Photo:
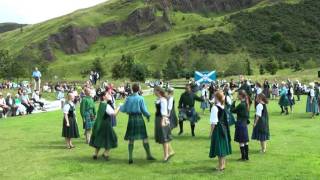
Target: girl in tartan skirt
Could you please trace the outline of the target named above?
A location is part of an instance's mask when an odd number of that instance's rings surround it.
[[[156,101],[155,127],[155,142],[163,145],[164,155],[164,162],[167,162],[174,154],[174,152],[172,148],[170,143],[172,139],[171,133],[170,122],[169,118],[168,117],[168,107],[167,103],[168,103],[165,92],[161,87],[156,87],[154,92],[155,94],[158,98]]]
[[[267,107],[268,101],[265,95],[263,94],[259,94],[257,97],[258,104],[256,108],[256,111],[255,118],[253,126],[252,139],[255,140],[260,141],[261,148],[261,152],[264,153],[266,152],[267,143],[267,139],[268,141],[270,137],[269,128],[269,119]]]
[[[219,162],[217,167],[216,170],[221,171],[225,170],[226,156],[231,154],[232,153],[231,146],[231,142],[230,131],[227,118],[227,113],[224,109],[225,98],[223,92],[218,90],[215,94],[215,105],[212,107],[211,112],[210,118],[211,130],[210,134],[211,140],[210,150],[209,157],[212,158],[218,156]]]
[[[94,147],[95,149],[95,153],[93,156],[94,161],[98,158],[98,154],[101,148],[104,148],[105,150],[102,156],[105,160],[109,160],[109,151],[114,148],[117,148],[118,145],[117,136],[113,128],[112,123],[112,117],[117,115],[119,111],[119,108],[115,109],[113,104],[112,101],[112,95],[107,92],[104,92],[100,95],[102,96],[102,100],[99,106],[97,117],[96,119],[93,127],[92,134],[90,142],[90,146]]]
[[[249,98],[246,93],[245,91],[241,90],[240,92],[239,90],[238,98],[241,102],[240,103],[236,108],[235,104],[235,100],[231,108],[232,112],[237,114],[237,120],[235,126],[235,131],[234,140],[239,143],[241,154],[241,158],[240,160],[244,161],[249,160],[249,150],[248,141],[249,143],[248,130],[247,126],[249,123],[249,118],[250,102]]]
[[[75,109],[75,105],[73,102],[75,98],[73,94],[69,92],[68,96],[68,100],[65,104],[63,108],[64,117],[63,120],[62,137],[64,137],[66,142],[67,149],[70,149],[75,147],[72,143],[72,138],[79,138],[79,133],[76,116]]]

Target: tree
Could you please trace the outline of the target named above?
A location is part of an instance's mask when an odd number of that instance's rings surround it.
[[[98,72],[101,78],[102,77],[105,75],[105,71],[102,66],[101,62],[101,58],[97,57],[97,59],[96,57],[92,64],[93,68],[92,66],[92,70]]]
[[[260,64],[259,69],[260,75],[264,75],[265,73],[264,68],[262,64]]]
[[[247,67],[247,75],[253,75],[253,69],[252,71],[251,65],[249,59],[246,59]]]
[[[132,75],[131,73],[134,63],[135,65],[134,58],[134,57],[130,55],[122,55],[120,61],[116,62],[113,66],[111,72],[112,70],[112,76],[114,79],[118,79],[122,78],[129,77]]]
[[[153,78],[157,79],[161,79],[162,75],[160,70],[156,70],[152,75]]]
[[[146,76],[147,78],[148,71],[146,66],[142,64],[135,64],[132,66],[130,80],[135,81],[145,81]]]
[[[299,61],[296,61],[295,65],[294,66],[294,71],[300,71],[302,69]]]
[[[270,73],[271,75],[275,75],[278,70],[278,65],[273,57],[272,60],[268,61],[265,65],[265,67],[266,71]]]
[[[179,72],[177,62],[175,58],[170,58],[167,62],[166,66],[163,70],[163,72],[164,78],[168,80],[178,78],[179,74]]]

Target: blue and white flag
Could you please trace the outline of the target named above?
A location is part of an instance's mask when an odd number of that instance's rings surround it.
[[[216,80],[216,71],[207,72],[209,71],[203,72],[195,71],[195,75],[194,80],[195,78],[196,83],[200,84],[207,83],[211,83],[211,82]]]

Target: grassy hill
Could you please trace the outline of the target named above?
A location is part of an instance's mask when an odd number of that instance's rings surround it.
[[[185,0],[189,3],[181,4],[177,1],[155,0],[112,0],[91,8],[80,10],[70,14],[38,24],[25,26],[23,33],[18,30],[0,34],[0,49],[8,49],[12,55],[24,60],[39,59],[49,65],[48,76],[57,75],[61,78],[74,79],[79,79],[81,71],[87,69],[96,58],[101,58],[103,66],[108,72],[114,63],[121,59],[122,55],[130,54],[134,56],[136,61],[145,64],[152,73],[159,71],[166,67],[166,62],[174,56],[178,56],[183,65],[181,69],[186,72],[196,69],[215,69],[223,73],[232,65],[243,65],[247,59],[251,62],[254,74],[259,74],[258,66],[271,59],[283,62],[287,69],[298,60],[304,68],[315,68],[319,62],[319,54],[320,42],[318,38],[320,34],[319,15],[320,2],[316,0],[229,0],[225,1],[217,0],[210,0],[211,4],[205,6],[204,1],[194,0]],[[181,50],[178,55],[174,52],[177,48]],[[217,6],[212,6],[212,2],[216,2]],[[111,73],[107,73],[107,78],[111,77]]]
[[[22,28],[27,25],[25,24],[9,23],[0,23],[0,33],[2,33],[14,30],[20,28]]]

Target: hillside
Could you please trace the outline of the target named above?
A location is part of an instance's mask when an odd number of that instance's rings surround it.
[[[290,67],[293,62],[299,61],[307,67],[315,65],[319,62],[320,37],[320,19],[320,2],[316,0],[205,0],[117,0],[112,0],[91,8],[80,10],[70,14],[38,24],[25,26],[23,32],[16,30],[0,34],[0,49],[6,49],[19,60],[23,59],[26,65],[31,67],[38,63],[42,63],[49,66],[47,74],[72,79],[79,77],[81,72],[87,69],[96,58],[101,59],[103,67],[109,71],[114,63],[120,60],[123,55],[133,55],[135,60],[148,66],[150,73],[161,72],[166,66],[166,61],[179,61],[178,68],[181,74],[197,69],[216,69],[220,72],[225,72],[231,64],[244,65],[243,61],[251,61],[254,74],[258,74],[258,65],[272,59],[283,62],[286,68]],[[111,73],[107,73],[107,77],[111,77]]]
[[[26,24],[10,23],[0,23],[0,33],[2,33],[14,30],[20,28],[24,27],[25,25],[26,27]]]

